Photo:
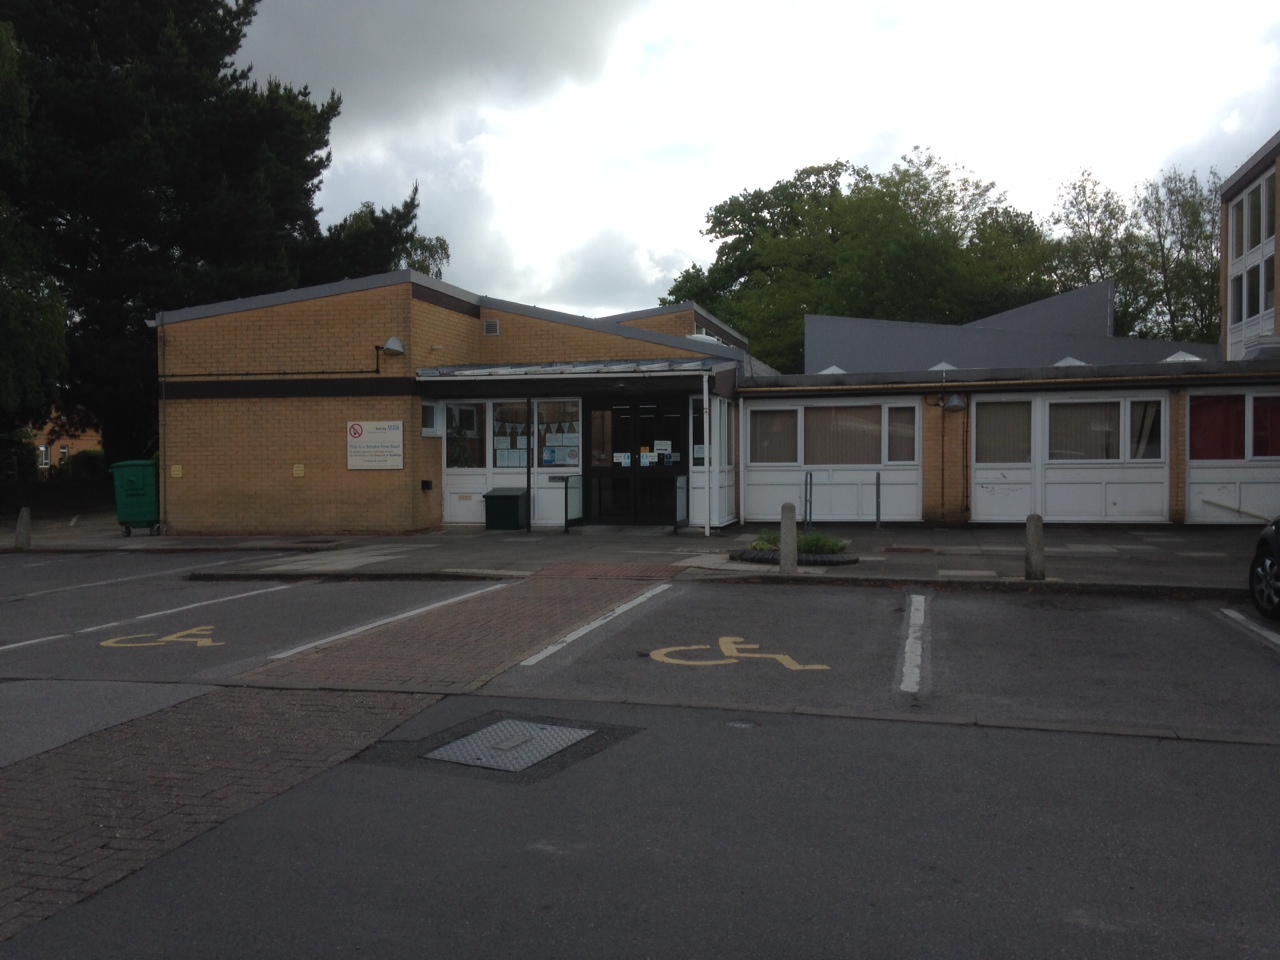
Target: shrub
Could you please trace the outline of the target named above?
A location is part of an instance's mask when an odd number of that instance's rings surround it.
[[[824,535],[815,531],[798,532],[797,541],[797,552],[801,554],[831,554],[843,552],[847,545],[842,541]],[[773,531],[764,531],[750,545],[751,550],[767,551],[779,549],[780,533]]]

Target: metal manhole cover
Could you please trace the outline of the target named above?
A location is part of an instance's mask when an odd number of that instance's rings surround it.
[[[481,730],[422,755],[427,759],[440,760],[510,772],[519,772],[575,744],[597,732],[592,729],[569,727],[511,719],[503,719]]]

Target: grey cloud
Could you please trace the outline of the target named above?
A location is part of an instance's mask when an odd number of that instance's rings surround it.
[[[539,299],[548,304],[573,304],[592,305],[581,310],[594,315],[655,307],[659,298],[667,292],[674,277],[687,261],[678,255],[658,255],[643,249],[637,241],[616,230],[606,230],[566,253],[559,260],[556,279],[551,286],[540,292]]]
[[[535,3],[512,0],[315,0],[262,0],[238,59],[243,66],[251,63],[259,81],[273,76],[296,86],[307,85],[319,99],[335,88],[344,98],[343,114],[334,132],[357,137],[369,130],[414,124],[426,117],[451,118],[480,104],[516,105],[538,100],[568,80],[585,83],[598,76],[604,66],[610,39],[621,23],[648,0],[545,0]]]
[[[529,280],[517,270],[509,243],[494,227],[495,200],[483,190],[481,180],[484,163],[483,151],[474,141],[435,147],[392,141],[390,148],[376,160],[338,161],[326,176],[319,202],[325,207],[321,222],[333,223],[368,200],[383,208],[400,203],[407,197],[414,182],[419,183],[419,232],[428,236],[442,235],[450,245],[451,262],[444,270],[444,280],[474,292],[514,300],[513,290]]]
[[[1211,166],[1225,179],[1242,165],[1280,129],[1280,61],[1275,61],[1266,80],[1260,87],[1223,104],[1221,120],[1238,110],[1240,123],[1234,130],[1226,131],[1217,122],[1197,141],[1171,153],[1164,163],[1166,169],[1175,167],[1205,175]],[[1264,41],[1280,47],[1280,26],[1274,26],[1264,36]]]

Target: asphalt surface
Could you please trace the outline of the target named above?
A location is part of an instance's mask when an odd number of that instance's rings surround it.
[[[0,555],[0,715],[8,732],[0,749],[0,958],[201,957],[1050,957],[1269,958],[1280,954],[1273,880],[1280,844],[1274,799],[1280,768],[1280,636],[1252,612],[1243,586],[1257,527],[1046,528],[1046,583],[1026,583],[1020,528],[822,527],[847,541],[858,563],[779,576],[775,568],[732,561],[759,526],[716,533],[614,528],[537,532],[462,530],[402,537],[121,538],[110,516],[35,522],[32,550]],[[513,773],[427,757],[501,720],[596,731],[541,763]],[[505,735],[495,754],[515,757],[526,738]]]
[[[205,578],[499,578],[529,575],[553,565],[572,566],[587,576],[592,566],[663,565],[676,567],[675,578],[750,581],[780,579],[777,565],[735,562],[730,555],[745,548],[768,524],[733,526],[706,536],[701,529],[578,527],[570,530],[492,531],[467,527],[405,536],[185,537],[135,535],[123,539],[110,513],[69,519],[34,520],[31,545],[36,552],[78,551],[149,552],[249,551],[257,555],[195,573]],[[994,588],[1086,589],[1093,592],[1199,593],[1216,596],[1244,593],[1248,566],[1261,524],[1230,526],[1116,525],[1046,526],[1044,532],[1046,583],[1027,583],[1026,531],[1021,526],[973,525],[957,528],[918,524],[884,526],[824,524],[815,529],[848,543],[846,554],[859,562],[833,566],[802,566],[796,580],[875,584],[912,582],[969,583]]]

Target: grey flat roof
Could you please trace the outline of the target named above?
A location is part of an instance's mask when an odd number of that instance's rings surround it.
[[[834,366],[849,374],[909,373],[939,369],[1039,369],[1062,363],[1079,363],[1088,367],[1161,362],[1180,352],[1205,360],[1217,360],[1221,352],[1219,344],[1191,343],[1111,336],[1112,286],[1108,280],[962,326],[812,315],[805,318],[805,374],[815,374]]]
[[[1280,382],[1280,358],[1241,361],[1166,362],[1088,366],[971,369],[939,371],[886,372],[870,374],[756,376],[739,382],[739,391],[745,395],[786,397],[851,392],[912,393],[980,390],[985,392],[1085,388],[1093,390],[1139,386],[1152,387],[1222,386],[1231,384],[1272,383]]]

